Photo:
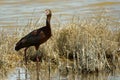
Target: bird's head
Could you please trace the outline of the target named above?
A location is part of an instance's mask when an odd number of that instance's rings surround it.
[[[51,10],[50,9],[46,9],[45,12],[45,13],[47,16],[51,16],[52,14]]]

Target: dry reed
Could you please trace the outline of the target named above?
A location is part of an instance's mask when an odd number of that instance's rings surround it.
[[[50,58],[51,66],[49,67],[53,67],[58,64],[60,69],[63,64],[66,68],[67,69],[71,68],[73,72],[74,71],[85,72],[90,72],[106,70],[107,69],[112,70],[115,68],[120,67],[120,64],[118,63],[120,59],[120,55],[118,54],[118,50],[120,39],[120,33],[119,29],[117,30],[113,30],[111,29],[115,27],[110,26],[110,25],[115,23],[111,22],[109,17],[109,22],[107,21],[108,19],[108,17],[101,17],[97,16],[97,17],[86,19],[83,21],[82,21],[79,19],[77,23],[76,20],[74,20],[70,23],[65,25],[61,25],[61,27],[59,28],[55,28],[54,30],[54,25],[52,25],[52,37],[45,43],[40,46],[40,52],[43,53],[42,64],[47,64],[45,63],[49,61]],[[16,67],[18,63],[22,60],[23,60],[23,50],[17,52],[14,50],[14,46],[15,44],[20,38],[34,29],[39,27],[40,26],[45,25],[43,24],[36,23],[40,21],[36,20],[38,21],[31,21],[24,27],[16,27],[15,31],[11,34],[10,34],[3,30],[1,34],[0,35],[1,36],[0,41],[0,69],[2,73],[0,73],[1,74],[11,68]],[[33,54],[35,54],[35,51],[33,47],[31,47],[28,51],[27,53],[29,53],[26,55],[30,56]],[[115,26],[118,26],[119,28],[119,24]]]

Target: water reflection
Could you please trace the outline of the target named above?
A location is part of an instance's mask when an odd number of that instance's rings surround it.
[[[8,75],[8,80],[30,80],[30,75],[27,69],[26,69],[22,67],[17,67],[13,72]]]
[[[120,76],[116,75],[118,74],[108,73],[102,72],[98,73],[86,74],[69,73],[68,74],[60,73],[60,72],[57,68],[54,72],[50,72],[50,76],[51,75],[49,79],[49,73],[47,69],[45,70],[40,70],[40,75],[39,76],[40,80],[120,80]],[[31,71],[27,70],[27,67],[26,69],[23,67],[17,67],[12,73],[8,75],[8,80],[37,80],[36,71],[32,70]]]

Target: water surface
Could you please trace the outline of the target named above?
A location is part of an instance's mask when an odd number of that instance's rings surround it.
[[[55,72],[50,72],[50,76],[49,77],[49,72],[47,68],[45,69],[47,70],[42,70],[41,69],[40,74],[39,76],[40,80],[120,80],[120,76],[118,72],[112,72],[108,73],[104,72],[97,73],[87,74],[76,74],[71,72],[67,73],[65,72],[61,72],[57,69],[53,71]],[[7,80],[36,80],[36,71],[34,70],[30,71],[25,69],[26,68],[20,67],[16,67],[18,68],[14,69],[12,73],[8,75]]]
[[[118,0],[59,0],[34,0],[36,1],[30,0],[0,0],[0,9],[1,7],[0,16],[0,26],[4,26],[23,25],[27,24],[28,20],[35,16],[40,17],[42,16],[44,10],[49,8],[50,9],[53,11],[53,15],[57,18],[60,19],[61,22],[68,21],[74,16],[78,16],[80,17],[87,16],[94,13],[94,14],[101,11],[100,9],[103,8],[109,13],[109,16],[118,17],[116,18],[120,17],[120,1]],[[53,23],[54,22],[57,20],[53,19]],[[58,18],[60,17],[61,14],[62,16],[62,18]],[[34,15],[31,14],[35,13],[34,14]]]

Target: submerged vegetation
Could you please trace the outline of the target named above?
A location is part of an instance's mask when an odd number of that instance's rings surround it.
[[[71,23],[67,23],[64,25],[58,25],[62,23],[60,23],[56,26],[61,26],[59,27],[55,27],[55,25],[52,25],[52,37],[45,43],[41,45],[39,50],[42,55],[42,61],[41,65],[45,66],[45,64],[51,63],[51,67],[57,67],[62,70],[62,67],[70,68],[71,69],[75,72],[96,72],[106,70],[106,71],[110,71],[116,69],[120,69],[120,62],[119,64],[120,57],[120,53],[119,49],[120,45],[120,27],[119,29],[120,24],[116,22],[113,22],[111,17],[99,16],[98,15],[93,17],[82,20],[81,19],[75,20],[79,17],[74,17],[72,22]],[[20,38],[34,29],[40,27],[38,26],[44,25],[38,23],[39,18],[37,21],[31,21],[24,27],[16,27],[12,33],[9,33],[3,30],[1,32],[0,37],[1,35],[0,42],[0,75],[7,72],[7,70],[8,70],[15,67],[22,61],[23,61],[23,50],[16,52],[14,49],[15,44]],[[33,66],[33,62],[29,60],[31,56],[36,53],[35,52],[34,47],[31,47],[28,51],[27,53],[28,57],[29,65]]]

